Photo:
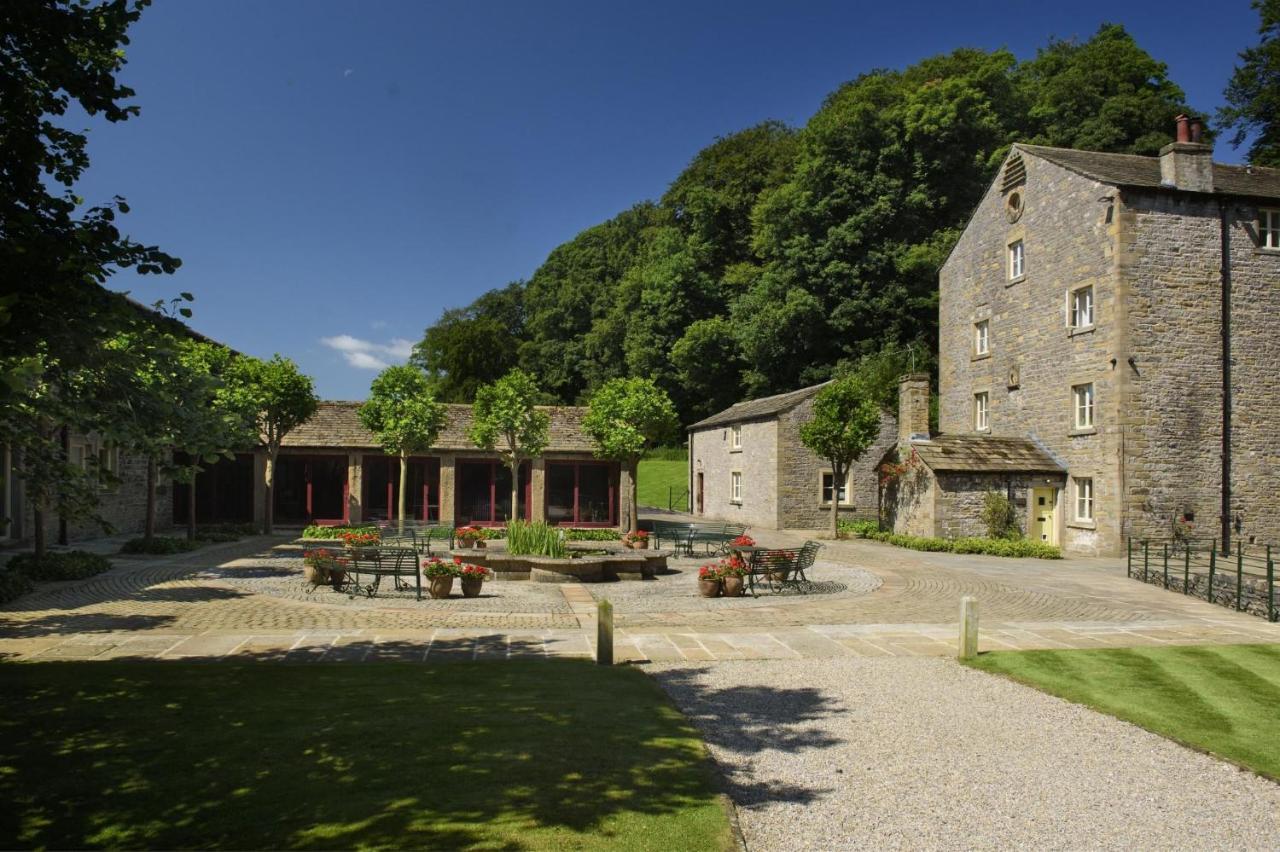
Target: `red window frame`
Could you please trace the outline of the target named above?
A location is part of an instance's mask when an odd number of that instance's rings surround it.
[[[618,478],[620,467],[614,462],[595,460],[583,460],[565,459],[546,461],[547,475],[549,479],[549,468],[553,466],[571,466],[574,470],[573,505],[573,519],[558,522],[558,526],[588,528],[605,528],[617,526],[619,513],[618,500],[619,485]],[[586,522],[579,520],[581,516],[580,499],[580,473],[583,466],[606,467],[609,473],[608,497],[609,509],[609,520],[604,522]],[[544,515],[549,506],[550,494],[549,489],[544,489]]]

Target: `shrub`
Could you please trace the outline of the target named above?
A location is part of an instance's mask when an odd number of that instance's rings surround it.
[[[11,567],[0,567],[0,604],[7,603],[34,589],[31,581],[24,573]]]
[[[437,577],[455,577],[461,575],[463,566],[455,561],[447,561],[437,557],[431,557],[422,563],[422,574],[428,578]]]
[[[108,558],[99,554],[82,551],[55,551],[47,553],[39,560],[34,553],[22,553],[11,558],[7,566],[10,571],[20,572],[30,579],[40,581],[53,581],[83,579],[103,572],[112,568]]]
[[[364,533],[375,532],[377,528],[371,525],[331,526],[313,525],[305,527],[301,535],[304,539],[341,540],[344,533]]]
[[[1044,559],[1061,559],[1062,555],[1059,548],[1039,542],[1025,539],[1002,539],[975,537],[951,539],[894,534],[890,532],[870,532],[863,537],[905,548],[928,552],[949,552],[967,554],[978,554],[1002,557],[1028,557]]]
[[[1014,506],[1007,496],[998,492],[991,491],[985,494],[982,515],[982,519],[987,529],[989,537],[995,539],[1013,539],[1020,538],[1022,534]]]
[[[191,551],[203,546],[207,542],[199,539],[193,541],[185,538],[165,536],[155,536],[150,539],[142,538],[129,539],[120,549],[120,553],[127,554],[164,555]]]
[[[259,528],[254,523],[217,523],[197,526],[197,538],[213,535],[224,536],[234,536],[236,539],[259,534]],[[222,538],[212,539],[208,540],[235,540]]]
[[[615,528],[573,528],[564,531],[566,541],[615,541],[619,540],[621,533]]]
[[[513,555],[565,558],[569,554],[561,531],[541,521],[529,522],[514,520],[508,523],[507,534],[507,552]]]
[[[864,520],[842,520],[839,524],[839,532],[843,535],[851,534],[859,538],[871,538],[880,532],[878,523],[876,521]]]

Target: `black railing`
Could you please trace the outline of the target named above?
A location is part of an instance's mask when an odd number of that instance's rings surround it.
[[[1220,552],[1216,539],[1129,540],[1127,547],[1127,572],[1129,577],[1242,611],[1258,615],[1272,622],[1280,620],[1275,593],[1275,556],[1272,545],[1254,545],[1247,548],[1243,543],[1237,543],[1235,551]]]

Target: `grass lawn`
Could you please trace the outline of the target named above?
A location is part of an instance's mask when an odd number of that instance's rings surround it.
[[[637,476],[638,505],[664,509],[668,508],[668,487],[672,489],[672,494],[676,501],[675,510],[688,511],[688,463],[686,459],[659,459],[644,459],[639,464]]]
[[[718,801],[705,751],[694,731],[653,682],[637,670],[598,667],[585,661],[535,661],[443,664],[109,663],[0,664],[0,847],[275,848],[720,849],[731,845],[726,815]]]
[[[1105,712],[1196,748],[1208,751],[1280,781],[1280,645],[1236,645],[985,653],[970,663],[975,668],[1005,675],[1071,701]]]

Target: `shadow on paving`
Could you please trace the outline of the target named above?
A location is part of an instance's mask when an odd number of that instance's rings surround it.
[[[771,751],[796,752],[834,747],[843,741],[812,723],[847,711],[844,705],[813,688],[779,688],[754,685],[709,688],[700,678],[701,668],[674,668],[650,671],[651,675],[690,717],[709,744],[736,754],[749,755]],[[832,788],[774,783],[759,777],[750,769],[719,764],[728,796],[739,806],[752,806],[775,802],[811,803]]]
[[[693,729],[651,681],[638,671],[571,661],[531,661],[492,665],[295,665],[78,662],[0,665],[0,795],[7,804],[0,819],[0,847],[403,848],[538,848],[643,844],[647,848],[716,848],[723,844],[726,827],[711,771]]]
[[[32,638],[58,634],[126,632],[163,629],[175,622],[175,617],[168,615],[117,615],[101,613],[64,613],[60,612],[33,619],[9,620],[0,612],[0,639]]]

